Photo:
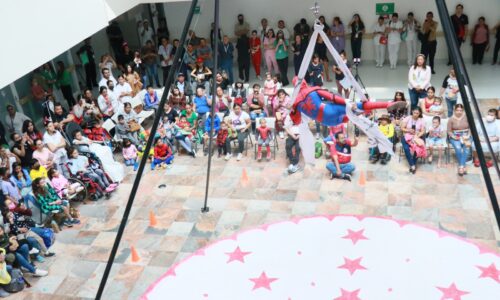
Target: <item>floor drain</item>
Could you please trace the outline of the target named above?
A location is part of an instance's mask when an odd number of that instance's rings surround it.
[[[166,188],[166,184],[161,184],[157,187],[161,189]]]

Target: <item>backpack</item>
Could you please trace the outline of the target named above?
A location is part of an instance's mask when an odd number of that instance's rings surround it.
[[[22,291],[26,285],[26,283],[22,273],[20,269],[14,268],[10,273],[11,279],[10,283],[5,285],[4,284],[2,288],[7,292],[10,293],[16,293]]]
[[[320,158],[322,155],[322,142],[318,140],[318,141],[315,142],[315,158]]]

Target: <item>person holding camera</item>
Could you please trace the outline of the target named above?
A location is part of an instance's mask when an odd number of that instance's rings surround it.
[[[275,55],[278,66],[280,73],[280,77],[282,81],[283,86],[286,86],[290,83],[287,77],[288,65],[288,52],[289,42],[285,38],[284,32],[282,30],[278,30],[276,38],[275,43],[276,54]]]

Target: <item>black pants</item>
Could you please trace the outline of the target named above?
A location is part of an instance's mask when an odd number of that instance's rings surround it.
[[[484,43],[480,44],[473,44],[472,48],[472,56],[473,64],[480,63],[478,64],[482,64],[484,56],[485,51],[487,46],[487,43]]]
[[[98,84],[96,80],[97,75],[96,71],[96,67],[95,63],[91,63],[89,62],[84,66],[86,77],[86,84],[88,89],[91,89],[98,86]]]
[[[250,63],[250,59],[246,59],[246,58],[241,60],[239,59],[238,58],[238,63],[239,79],[243,81],[248,82],[249,81]]]
[[[163,84],[164,86],[166,83],[166,81],[168,77],[169,72],[171,68],[171,66],[169,66],[163,67],[162,65]],[[168,86],[167,88],[169,88]]]
[[[500,50],[500,38],[497,38],[496,41],[493,53],[493,63],[496,63],[498,59],[498,55]]]
[[[437,41],[429,41],[422,43],[421,52],[421,53],[425,55],[426,58],[429,66],[430,66],[432,71],[434,72],[434,58],[436,53],[437,45]]]
[[[296,165],[298,164],[300,156],[300,147],[298,138],[297,141],[289,136],[288,136],[286,140],[286,145],[285,145],[287,157],[290,161],[291,164]],[[293,152],[293,148],[295,148],[295,155]]]
[[[351,38],[351,46],[353,55],[353,59],[356,58],[361,58],[361,54],[362,40],[361,38]]]
[[[300,67],[303,57],[303,56],[294,55],[293,59],[294,67],[294,72],[295,76],[297,76],[299,71]]]
[[[72,108],[76,103],[75,99],[74,99],[72,90],[71,85],[61,85],[60,88],[62,93],[64,97],[68,103],[69,107],[69,109],[73,109]]]
[[[232,137],[228,136],[226,140],[226,149],[227,153],[231,153],[231,141],[235,140],[236,139],[238,140],[238,152],[239,154],[243,153],[245,144],[245,141],[248,135],[248,130],[247,130],[243,132],[239,131],[237,131],[237,136],[236,138]]]
[[[287,86],[289,83],[289,81],[287,77],[288,65],[288,57],[285,57],[287,58],[277,60],[278,66],[280,73],[281,81],[283,85],[283,86]]]

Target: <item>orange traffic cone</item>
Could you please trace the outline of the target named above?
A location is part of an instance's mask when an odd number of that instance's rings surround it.
[[[130,247],[131,253],[131,261],[133,262],[137,262],[141,259],[140,258],[137,251],[134,246],[132,246]]]
[[[361,172],[360,173],[359,180],[358,184],[361,186],[365,186],[366,182],[365,172],[363,171]]]
[[[155,215],[153,211],[151,210],[150,209],[149,218],[149,222],[150,220],[149,225],[151,227],[153,227],[157,225],[157,220]]]
[[[247,173],[246,168],[243,168],[241,180],[241,183],[243,187],[247,187],[249,182],[248,174]]]

